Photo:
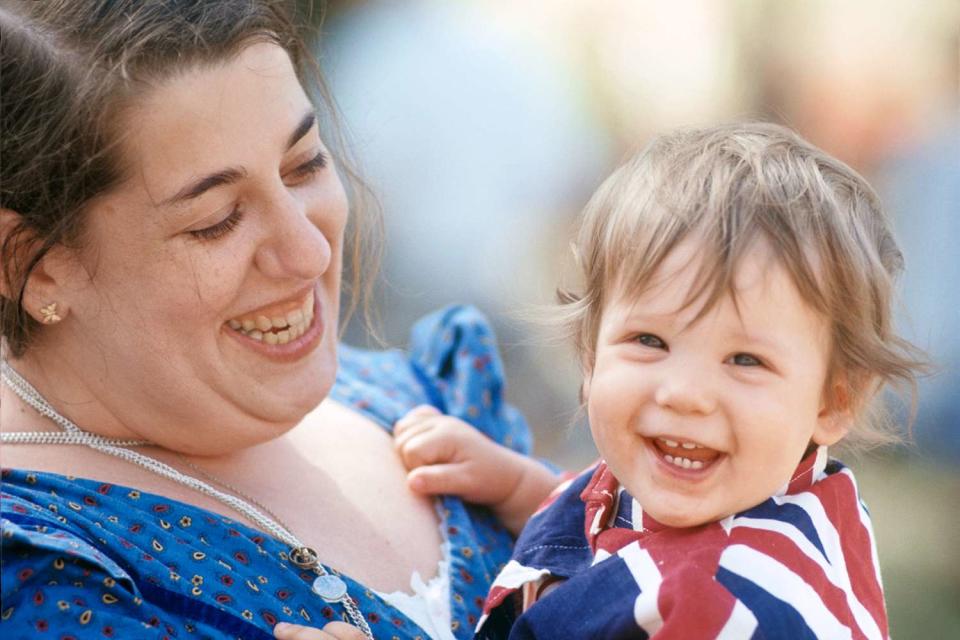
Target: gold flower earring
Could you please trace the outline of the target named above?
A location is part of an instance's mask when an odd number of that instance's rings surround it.
[[[42,324],[54,324],[59,322],[62,320],[61,316],[57,314],[57,308],[58,306],[56,302],[52,302],[46,306],[41,307],[39,311],[42,317]]]

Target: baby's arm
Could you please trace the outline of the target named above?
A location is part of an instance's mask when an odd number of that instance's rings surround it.
[[[442,494],[457,495],[469,502],[490,506],[506,527],[516,536],[526,521],[562,479],[537,461],[498,444],[459,419],[444,415],[431,406],[421,406],[412,410],[397,422],[394,428],[395,446],[408,471],[408,484],[412,491],[424,494]]]

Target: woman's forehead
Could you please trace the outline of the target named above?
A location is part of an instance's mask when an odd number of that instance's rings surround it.
[[[282,48],[270,43],[253,43],[227,62],[198,67],[188,72],[174,76],[154,87],[124,112],[126,134],[122,142],[123,154],[134,182],[140,182],[155,204],[168,200],[192,179],[222,171],[241,170],[243,162],[283,148],[311,105],[301,86],[287,54]]]

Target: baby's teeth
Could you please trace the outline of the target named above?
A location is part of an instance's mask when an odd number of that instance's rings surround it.
[[[256,328],[263,332],[267,332],[272,328],[272,324],[269,318],[260,314],[255,320]]]
[[[666,462],[674,465],[680,468],[687,469],[702,469],[704,465],[703,461],[695,460],[677,456],[675,457],[667,454],[663,457]]]
[[[237,330],[242,328],[242,323],[234,319],[230,319],[228,323],[231,329]]]
[[[263,341],[268,344],[273,345],[277,344],[278,340],[277,334],[271,332],[267,332],[263,334]]]
[[[291,338],[289,330],[284,330],[277,333],[277,344],[285,344],[289,342]]]
[[[252,320],[247,319],[247,320],[242,321],[242,326],[243,330],[248,332],[253,330],[257,328],[255,322]]]
[[[291,326],[296,325],[302,323],[303,319],[303,311],[298,308],[293,311],[289,312],[286,317],[287,324]]]
[[[283,329],[287,328],[288,324],[285,317],[278,316],[272,318],[272,325],[274,328]]]
[[[691,450],[693,449],[700,448],[698,447],[700,446],[690,442],[684,442],[681,446],[685,449]]]
[[[677,447],[679,443],[676,441],[670,440],[665,438],[661,438],[661,439],[667,446],[672,447]]]
[[[254,339],[258,341],[262,341],[263,337],[263,333],[261,331],[257,330],[253,330],[247,334],[249,337]]]

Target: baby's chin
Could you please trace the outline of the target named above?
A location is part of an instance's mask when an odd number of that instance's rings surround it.
[[[646,515],[652,518],[662,525],[673,528],[693,528],[719,521],[733,514],[711,508],[706,505],[689,504],[683,505],[684,500],[665,496],[659,505],[657,499],[644,501],[641,496],[631,492],[635,497]]]
[[[659,514],[651,511],[644,511],[662,525],[673,528],[692,528],[715,522],[722,519],[722,517],[710,517],[672,512],[668,512]]]

